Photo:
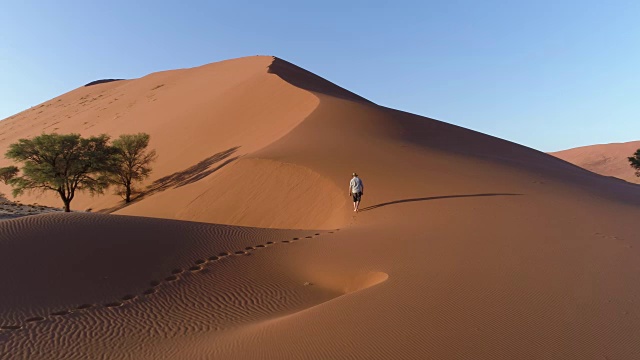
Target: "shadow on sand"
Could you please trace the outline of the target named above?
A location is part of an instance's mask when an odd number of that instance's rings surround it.
[[[321,77],[282,59],[275,57],[272,63],[268,68],[268,72],[276,75],[293,86],[313,92],[320,93],[343,99],[371,104],[372,102],[333,83]]]
[[[156,180],[143,191],[139,193],[130,203],[122,203],[114,207],[97,211],[103,213],[108,213],[119,210],[127,206],[137,202],[147,197],[171,188],[177,188],[194,183],[203,179],[239,158],[239,156],[231,157],[240,148],[237,146],[215,154],[201,161],[194,165],[182,170]],[[222,162],[216,166],[213,165]]]
[[[232,155],[240,148],[238,147],[234,147],[215,154],[186,169],[164,177],[157,180],[147,188],[143,195],[146,196],[160,192],[172,187],[178,188],[198,181],[221,169],[221,168],[237,159],[239,157],[228,158]],[[225,161],[214,167],[211,166],[225,159]]]
[[[438,196],[419,198],[404,199],[373,205],[359,210],[360,212],[367,211],[386,206],[391,205],[410,202],[426,201],[444,199],[456,198],[477,197],[507,196],[520,196],[524,194],[504,193],[485,193],[483,194],[478,194],[456,195]]]

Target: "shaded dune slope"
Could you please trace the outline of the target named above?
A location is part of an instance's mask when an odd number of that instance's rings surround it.
[[[335,233],[251,228],[136,217],[122,217],[94,214],[60,214],[27,217],[1,223],[0,242],[3,251],[0,255],[0,271],[17,275],[0,279],[3,294],[0,299],[0,355],[11,358],[86,358],[88,349],[93,347],[92,359],[99,353],[110,358],[126,356],[155,358],[168,355],[156,353],[163,337],[182,339],[201,334],[204,329],[210,332],[293,313],[370,285],[368,278],[356,279],[352,289],[342,287],[341,283],[329,283],[322,286],[305,286],[303,280],[277,262],[266,261],[273,251],[299,241],[309,241]],[[140,334],[138,325],[154,327],[157,338],[145,331]],[[38,266],[24,267],[25,258]],[[44,233],[50,234],[53,239],[42,239]],[[147,349],[142,344],[154,345]]]
[[[634,169],[630,167],[627,158],[633,155],[640,147],[640,141],[635,141],[631,142],[595,145],[575,148],[549,154],[598,174],[605,176],[611,176],[633,183],[640,183],[640,179],[635,174]]]
[[[90,87],[108,92],[130,83],[125,96],[145,97],[151,84],[166,83],[167,101],[133,106],[124,132],[149,131],[161,157],[150,183],[153,190],[129,207],[119,208],[116,198],[83,199],[83,204],[118,209],[115,214],[138,215],[56,214],[0,222],[0,269],[4,273],[1,321],[0,354],[26,358],[79,358],[192,359],[328,358],[565,359],[634,358],[640,354],[640,311],[638,222],[640,187],[600,176],[546,154],[510,142],[434,120],[375,105],[283,60],[257,56]],[[346,185],[353,170],[360,172],[366,184],[362,213],[350,213]],[[19,115],[0,126],[14,126],[12,136],[30,133],[20,119],[48,121]],[[96,120],[94,133],[114,129]],[[193,93],[183,94],[173,84],[188,84]],[[139,215],[209,223],[144,218]],[[240,254],[220,259],[220,251]],[[87,302],[91,309],[73,310]]]

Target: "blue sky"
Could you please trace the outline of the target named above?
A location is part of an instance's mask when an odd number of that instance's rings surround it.
[[[589,144],[640,140],[638,129],[640,106],[640,1],[547,1],[467,1],[459,0],[425,1],[221,1],[45,1],[23,0],[3,3],[0,13],[0,118],[4,118],[91,81],[103,78],[136,78],[156,71],[195,66],[230,58],[259,54],[279,56],[382,105],[442,120],[545,151],[551,151]]]

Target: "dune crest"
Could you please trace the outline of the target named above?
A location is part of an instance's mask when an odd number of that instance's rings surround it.
[[[148,132],[159,157],[145,195],[125,208],[116,196],[80,197],[71,207],[91,207],[116,214],[46,214],[0,222],[0,357],[18,358],[203,359],[396,359],[635,359],[640,352],[639,268],[640,186],[601,176],[547,154],[511,142],[435,120],[376,105],[291,63],[272,57],[249,57],[80,88],[0,122],[0,151],[19,138],[52,131],[87,134]],[[360,173],[365,185],[361,213],[353,213],[347,185],[353,171]],[[40,203],[56,204],[55,196],[45,195]]]

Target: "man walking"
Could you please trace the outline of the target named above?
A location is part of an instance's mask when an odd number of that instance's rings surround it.
[[[353,197],[354,208],[354,212],[358,212],[358,208],[360,203],[364,188],[362,180],[358,176],[355,172],[352,174],[352,178],[349,185],[349,195]]]

